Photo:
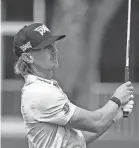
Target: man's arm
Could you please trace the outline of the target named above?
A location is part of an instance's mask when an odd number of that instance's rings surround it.
[[[113,123],[117,121],[119,121],[119,118],[120,120],[123,116],[123,110],[129,113],[130,114],[131,113],[133,108],[134,102],[133,100],[130,100],[127,104],[123,105],[119,110],[117,115],[115,117],[113,121]],[[85,131],[82,131],[83,134],[86,141],[86,144],[88,144],[99,138],[102,134],[103,135],[106,130],[100,133],[93,133]],[[133,95],[132,98],[134,98]]]
[[[115,117],[118,112],[118,105],[114,102],[110,100],[109,100],[105,106],[100,109],[97,110],[92,112],[78,107],[76,108],[75,112],[68,123],[67,122],[67,126],[84,131],[92,132],[97,133],[101,133],[107,129],[111,126],[113,122],[113,118]]]
[[[93,133],[85,131],[82,131],[83,134],[86,142],[86,146],[87,145],[92,142],[99,138],[99,137],[105,133],[105,131],[101,133]]]
[[[104,128],[106,129],[101,132],[95,133],[94,132],[82,131],[83,134],[86,142],[86,144],[88,144],[94,141],[104,134],[107,130],[108,129],[109,129],[109,128],[114,122],[114,120],[112,120],[111,125],[110,123],[108,127],[107,125],[107,128]],[[102,112],[100,110],[102,109],[99,109],[98,112]]]
[[[117,114],[119,109],[117,104],[111,100],[109,100],[102,108],[92,112],[81,108],[77,107],[73,115],[70,120],[66,125],[72,128],[75,128],[84,131],[92,132],[97,133],[102,133],[108,129],[112,124],[113,123],[113,119],[116,115]],[[130,94],[134,93],[133,92],[133,88],[130,82],[128,82],[118,87],[113,96],[119,99],[123,105],[124,104],[126,103],[131,99]]]

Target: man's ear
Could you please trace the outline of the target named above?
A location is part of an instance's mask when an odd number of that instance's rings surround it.
[[[33,63],[34,61],[33,62],[33,57],[27,53],[22,53],[22,55],[21,56],[24,61],[28,63]]]

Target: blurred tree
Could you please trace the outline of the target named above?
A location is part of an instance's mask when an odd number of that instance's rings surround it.
[[[101,52],[101,43],[108,24],[115,14],[120,6],[123,0],[102,0],[104,1],[98,0],[75,0],[77,1],[71,0],[55,0],[55,4],[54,15],[52,24],[52,28],[53,32],[63,33],[63,32],[67,34],[65,41],[58,42],[58,46],[60,49],[61,62],[61,66],[57,73],[57,77],[62,85],[64,89],[68,94],[73,102],[82,107],[90,109],[94,109],[96,107],[95,100],[95,96],[92,100],[92,95],[90,91],[91,86],[95,83],[100,81],[99,70],[98,65]]]

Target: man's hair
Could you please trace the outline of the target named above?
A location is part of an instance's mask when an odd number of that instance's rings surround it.
[[[31,67],[31,63],[28,63],[21,58],[23,57],[19,57],[18,61],[16,62],[14,67],[14,71],[16,74],[20,74],[20,75],[24,76],[28,74],[34,74],[34,71],[32,65]]]

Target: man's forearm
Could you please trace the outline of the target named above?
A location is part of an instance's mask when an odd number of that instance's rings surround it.
[[[113,118],[115,117],[118,112],[118,105],[114,102],[110,100],[103,106],[103,107],[93,112],[93,114],[100,114],[100,115],[96,123],[96,124],[98,127],[98,133],[102,133],[106,131],[114,122],[113,123]]]
[[[116,90],[113,95],[112,100],[110,100],[101,108],[97,110],[93,111],[89,111],[79,107],[76,107],[76,109],[74,112],[74,113],[66,125],[67,126],[84,131],[87,131],[95,133],[102,133],[108,129],[113,123],[113,118],[116,122],[117,120],[114,119],[118,119],[117,116],[121,108],[120,106],[130,101],[131,97],[131,93],[133,93],[133,88],[130,82],[127,82],[127,83],[120,85]],[[123,118],[119,116],[120,117],[119,119]],[[120,115],[122,115],[121,113]]]
[[[83,133],[86,143],[87,144],[88,144],[94,141],[104,134],[107,130],[106,128],[106,130],[100,133],[95,133],[84,131],[81,132]],[[109,127],[110,127],[110,126],[109,125]]]
[[[114,117],[115,117],[118,112],[118,105],[114,102],[110,100],[109,100],[104,107],[101,108],[97,110],[93,111],[88,111],[84,109],[77,107],[73,115],[70,120],[67,124],[67,126],[84,131],[86,131],[96,133],[101,133],[106,130],[112,125]]]
[[[101,114],[100,115],[102,116],[98,116],[98,125],[100,129],[98,133],[92,133],[94,132],[90,133],[92,132],[82,131],[82,132],[86,141],[86,144],[88,144],[99,138],[101,136],[107,131],[114,122],[113,119],[116,115],[118,111],[118,105],[112,101],[110,99],[103,107],[93,112],[97,115]]]

